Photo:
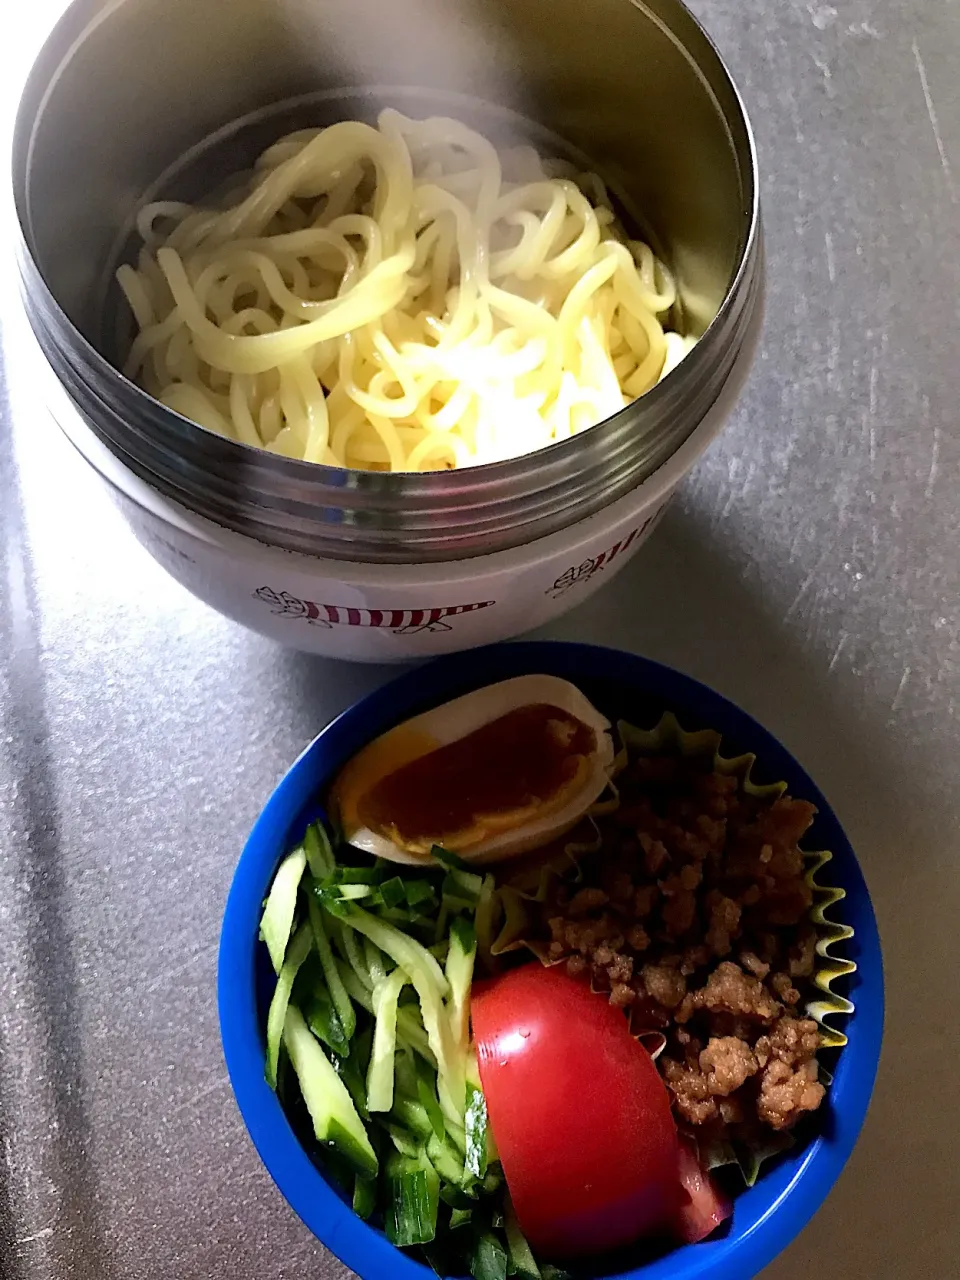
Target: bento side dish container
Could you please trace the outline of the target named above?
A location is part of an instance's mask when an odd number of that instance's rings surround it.
[[[819,814],[804,844],[832,850],[831,883],[844,890],[843,919],[856,933],[843,952],[858,965],[847,989],[856,1011],[841,1023],[849,1042],[838,1052],[822,1125],[813,1140],[765,1167],[756,1185],[738,1197],[729,1230],[718,1239],[678,1249],[621,1276],[621,1280],[749,1280],[781,1252],[812,1218],[838,1178],[853,1149],[866,1113],[878,1065],[883,1023],[883,982],[880,943],[868,892],[852,848],[826,799],[804,770],[770,733],[723,697],[686,676],[648,660],[614,650],[569,643],[519,643],[443,659],[390,683],[351,708],[320,733],[280,782],[256,824],[242,853],[228,898],[221,935],[218,980],[219,1015],[226,1063],[240,1110],[258,1152],[283,1195],[313,1233],[363,1280],[428,1280],[432,1272],[391,1246],[380,1231],[358,1219],[302,1148],[264,1077],[265,1023],[273,977],[258,931],[261,907],[277,865],[316,808],[318,795],[346,760],[377,735],[406,718],[476,688],[522,674],[547,673],[574,681],[604,713],[649,726],[667,709],[675,711],[685,729],[710,727],[723,734],[724,751],[756,753],[755,781],[785,780],[792,795],[813,801]]]
[[[387,662],[471,647],[543,624],[582,600],[625,564],[653,529],[669,497],[727,418],[752,362],[762,314],[763,262],[755,147],[742,101],[715,47],[680,0],[590,0],[551,0],[549,23],[539,0],[230,0],[74,0],[44,47],[27,82],[16,127],[13,176],[19,231],[18,255],[26,312],[50,368],[52,412],[66,435],[110,488],[126,519],[147,550],[189,590],[226,615],[293,647],[338,657]],[[164,408],[116,371],[126,352],[117,321],[127,316],[112,274],[129,250],[134,211],[145,197],[200,199],[287,130],[347,118],[372,118],[388,104],[414,115],[455,114],[505,142],[521,139],[599,170],[621,208],[677,272],[684,322],[699,343],[662,384],[599,426],[529,456],[464,470],[418,474],[362,473],[299,462],[218,437]]]

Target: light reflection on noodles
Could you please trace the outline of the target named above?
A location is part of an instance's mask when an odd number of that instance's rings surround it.
[[[164,404],[217,433],[297,459],[368,470],[418,471],[481,464],[528,453],[591,427],[655,385],[694,344],[668,326],[677,294],[671,274],[645,243],[627,239],[595,174],[574,178],[568,166],[547,162],[526,145],[499,152],[486,138],[451,118],[412,120],[386,109],[375,127],[355,121],[290,134],[264,152],[244,188],[219,209],[163,201],[143,208],[137,222],[143,243],[136,266],[123,265],[117,274],[139,329],[124,371]]]

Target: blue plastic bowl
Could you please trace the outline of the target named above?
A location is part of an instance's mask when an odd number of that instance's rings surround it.
[[[318,793],[350,756],[384,730],[416,713],[488,683],[529,673],[547,673],[573,680],[606,713],[650,724],[666,709],[676,710],[685,728],[711,727],[723,733],[725,748],[756,752],[758,780],[785,780],[792,795],[810,800],[819,808],[809,845],[834,851],[829,882],[847,890],[841,916],[856,932],[845,953],[859,965],[847,988],[857,1012],[843,1022],[850,1041],[837,1057],[828,1106],[816,1138],[765,1170],[756,1186],[737,1197],[731,1225],[721,1238],[675,1250],[620,1276],[621,1280],[749,1280],[782,1251],[812,1218],[839,1176],[854,1147],[866,1113],[878,1066],[883,1024],[883,985],[880,941],[866,886],[845,833],[816,784],[773,736],[727,700],[692,679],[652,661],[618,651],[572,643],[523,643],[497,646],[442,659],[403,676],[359,702],[323,730],[287,772],[259,817],[240,859],[227,902],[219,951],[218,1004],[225,1059],[239,1108],[259,1154],[284,1197],[319,1240],[364,1280],[428,1280],[434,1273],[390,1245],[381,1232],[360,1220],[322,1175],[296,1137],[276,1097],[264,1080],[265,1021],[272,976],[257,930],[261,906],[278,863],[316,810]]]

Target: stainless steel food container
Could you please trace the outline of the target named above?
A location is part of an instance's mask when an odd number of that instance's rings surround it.
[[[459,647],[517,632],[563,611],[626,561],[729,410],[750,362],[762,307],[762,256],[755,151],[743,104],[720,57],[697,21],[675,0],[159,0],[76,0],[56,27],[27,81],[14,138],[14,180],[23,293],[30,323],[64,393],[53,397],[55,415],[72,441],[107,480],[141,541],[192,590],[233,617],[301,648],[383,660]],[[655,389],[598,427],[533,455],[469,470],[419,474],[366,474],[293,461],[219,437],[163,408],[117,372],[127,319],[112,276],[127,247],[135,209],[147,193],[197,199],[289,128],[375,113],[391,103],[413,114],[453,113],[496,135],[528,138],[543,150],[586,157],[678,275],[684,319],[703,336],[691,354]]]

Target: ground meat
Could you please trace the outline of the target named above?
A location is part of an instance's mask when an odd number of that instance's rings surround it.
[[[676,1009],[685,998],[687,987],[687,980],[678,969],[662,965],[644,965],[641,974],[642,983],[648,995],[661,1006],[667,1009]]]
[[[811,1019],[799,1020],[788,1015],[779,1020],[770,1033],[759,1038],[755,1046],[759,1062],[765,1066],[769,1060],[778,1060],[787,1064],[806,1063],[814,1057],[819,1046],[819,1032],[816,1022]]]
[[[775,973],[770,980],[770,985],[784,1004],[789,1005],[795,1005],[800,1001],[800,992],[795,988],[789,975],[785,973]]]
[[[707,1125],[717,1120],[719,1116],[717,1101],[709,1086],[708,1079],[696,1068],[691,1068],[664,1055],[658,1062],[673,1099],[674,1108],[682,1119],[695,1126]]]
[[[547,901],[532,908],[536,917],[532,936],[574,976],[587,975],[615,1006],[628,1011],[634,1033],[662,1032],[668,1041],[658,1063],[671,1094],[679,1122],[710,1138],[757,1141],[763,1129],[786,1130],[823,1101],[816,1058],[820,1038],[817,1023],[800,1015],[816,964],[816,932],[808,917],[812,899],[798,843],[814,819],[813,805],[785,796],[760,798],[746,793],[738,776],[713,771],[701,758],[667,756],[633,759],[618,779],[620,808],[600,819],[601,849],[580,861],[582,877],[576,886],[554,881]]]
[[[825,1091],[823,1085],[818,1082],[818,1067],[814,1059],[795,1069],[778,1060],[772,1060],[763,1071],[757,1103],[757,1111],[761,1120],[775,1130],[783,1130],[791,1128],[803,1113],[816,1110],[824,1098]]]
[[[727,961],[720,964],[711,974],[702,988],[689,995],[678,1013],[678,1021],[687,1022],[701,1009],[712,1015],[729,1015],[740,1020],[756,1020],[766,1025],[772,1023],[782,1010],[782,1006],[776,1001],[759,979],[747,974],[734,963]]]
[[[736,1037],[722,1037],[711,1039],[699,1056],[699,1068],[706,1076],[712,1094],[727,1097],[741,1087],[748,1078],[758,1071],[758,1061],[747,1043]]]
[[[742,908],[738,903],[715,890],[708,896],[707,903],[710,913],[710,918],[705,941],[716,956],[721,957],[728,955],[732,949],[732,940],[736,937],[739,930]]]

